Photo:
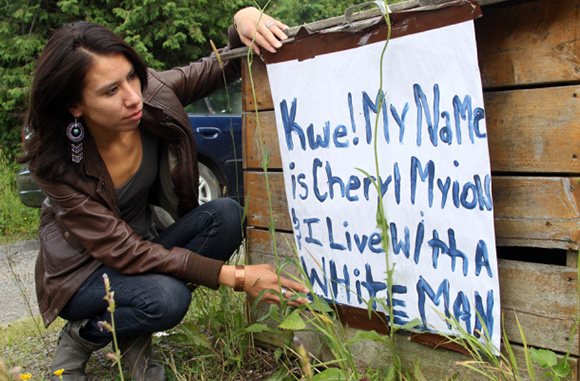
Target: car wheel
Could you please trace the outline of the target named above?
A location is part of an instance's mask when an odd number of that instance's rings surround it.
[[[219,183],[217,178],[214,174],[208,167],[201,163],[199,163],[199,191],[198,200],[200,205],[221,197],[221,193]]]

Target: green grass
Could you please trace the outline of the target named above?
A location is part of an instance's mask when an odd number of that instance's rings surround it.
[[[276,359],[274,352],[252,345],[250,333],[232,334],[249,325],[245,308],[245,296],[223,287],[216,291],[200,288],[193,293],[193,299],[188,313],[182,323],[174,329],[154,338],[154,352],[159,360],[165,363],[167,373],[170,380],[233,380],[266,379],[277,371],[285,376],[280,379],[297,379],[291,375],[297,368],[297,360],[286,357]],[[20,320],[0,327],[0,360],[3,360],[7,369],[19,367],[18,372],[32,374],[32,380],[49,380],[50,366],[55,348],[58,334],[65,321],[58,319],[47,329],[42,328],[42,323],[38,317],[36,322],[27,315]],[[86,375],[92,379],[120,380],[115,362],[105,355],[114,351],[110,345],[104,349],[94,353],[87,366]],[[3,379],[0,365],[0,381]],[[129,378],[125,372],[125,379]],[[41,326],[39,331],[37,324]]]
[[[20,200],[17,193],[16,184],[16,173],[17,165],[9,160],[6,154],[0,149],[0,244],[5,244],[18,241],[37,238],[40,209],[26,207]]]

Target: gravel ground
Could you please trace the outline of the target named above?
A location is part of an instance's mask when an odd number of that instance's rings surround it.
[[[34,284],[34,270],[35,262],[39,248],[39,242],[36,240],[31,240],[0,246],[0,324],[3,325],[19,319],[30,314],[28,305],[34,314],[38,316],[39,312],[37,305]]]

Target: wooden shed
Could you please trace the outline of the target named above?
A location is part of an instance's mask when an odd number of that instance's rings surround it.
[[[524,368],[524,344],[517,325],[516,314],[528,346],[553,350],[560,359],[569,351],[570,379],[579,378],[580,343],[578,332],[571,336],[577,318],[578,278],[577,263],[580,235],[580,35],[580,0],[538,0],[518,1],[480,0],[483,16],[475,20],[479,60],[483,86],[493,182],[496,241],[498,251],[503,324],[520,364]],[[250,66],[243,58],[244,152],[244,183],[248,209],[247,252],[250,263],[275,263],[269,230],[270,216],[265,179],[268,175],[279,255],[291,255],[285,240],[292,242],[292,226],[287,207],[272,101],[266,66],[255,56]],[[469,360],[465,355],[448,349],[431,347],[410,340],[402,333],[396,340],[397,350],[407,368],[412,370],[417,361],[427,379],[445,379],[459,373],[461,378],[467,378],[465,369],[455,362]],[[372,350],[374,361],[388,363],[390,348],[383,348],[376,357],[376,343],[366,343],[357,348],[361,359],[369,359]],[[256,120],[256,109],[260,121],[262,142],[268,153],[268,172],[263,171],[263,160]],[[310,24],[313,29],[328,28],[343,22],[343,17]],[[390,6],[393,11],[419,7],[418,0],[410,0]],[[373,18],[379,13],[371,10],[359,13],[358,18]],[[275,339],[266,335],[257,335],[258,339],[267,342]],[[356,328],[350,327],[346,330],[354,335]],[[538,368],[535,375],[541,376],[543,372]]]

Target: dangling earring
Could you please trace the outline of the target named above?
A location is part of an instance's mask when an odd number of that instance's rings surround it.
[[[75,121],[71,123],[67,126],[66,134],[68,138],[71,142],[71,155],[72,161],[78,164],[83,158],[83,146],[82,141],[84,137],[84,129],[81,123],[77,121],[77,117],[75,117]]]

